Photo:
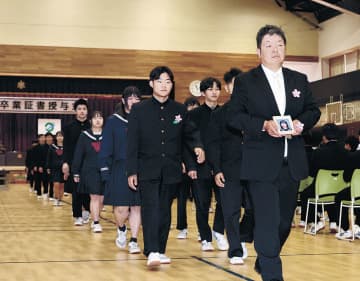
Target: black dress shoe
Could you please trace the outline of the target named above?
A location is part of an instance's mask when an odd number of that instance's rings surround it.
[[[256,258],[254,269],[258,274],[261,274],[261,269],[260,265],[259,260],[260,259]]]

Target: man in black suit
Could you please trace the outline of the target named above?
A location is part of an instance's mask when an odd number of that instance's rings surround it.
[[[127,165],[128,184],[131,188],[140,192],[141,200],[141,211],[144,241],[144,254],[148,257],[147,266],[155,266],[171,262],[170,258],[165,255],[166,246],[171,222],[171,207],[172,201],[176,194],[177,185],[182,179],[182,154],[185,144],[197,155],[197,162],[202,163],[205,159],[205,154],[200,139],[200,135],[195,125],[189,121],[185,106],[170,99],[169,97],[174,81],[174,76],[171,70],[165,66],[154,67],[150,74],[150,85],[153,89],[153,97],[134,105],[129,116],[128,130]]]
[[[236,78],[234,89],[229,106],[228,118],[229,126],[244,131],[243,148],[243,157],[241,169],[241,176],[244,180],[248,180],[250,194],[253,202],[255,223],[254,236],[255,247],[258,257],[254,268],[260,272],[263,280],[283,280],[280,252],[290,232],[294,211],[296,207],[298,185],[300,180],[308,176],[308,170],[304,142],[301,136],[302,132],[313,127],[320,117],[320,112],[313,99],[306,76],[300,73],[282,67],[285,57],[285,50],[286,40],[284,32],[277,26],[266,25],[257,32],[257,52],[261,61],[261,65]],[[294,129],[293,134],[285,136],[279,133],[279,129],[272,116],[291,115]]]

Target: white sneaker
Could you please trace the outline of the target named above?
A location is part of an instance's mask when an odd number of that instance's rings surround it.
[[[300,220],[299,225],[298,223],[298,227],[304,228],[305,226],[305,221]]]
[[[69,193],[65,192],[64,193],[64,197],[68,197],[69,195]]]
[[[177,239],[186,239],[187,237],[187,233],[188,233],[187,229],[183,229],[181,230],[180,230],[177,236]]]
[[[213,251],[214,249],[211,242],[205,241],[207,240],[203,240],[201,243],[201,250],[204,251]]]
[[[75,217],[74,225],[77,226],[82,226],[83,225],[83,221],[82,217],[77,217],[76,219]]]
[[[141,252],[140,248],[137,242],[129,242],[128,246],[128,250],[130,254],[137,254]]]
[[[235,257],[230,258],[229,260],[230,264],[235,265],[243,265],[244,263],[243,258],[234,256]]]
[[[82,214],[83,224],[85,224],[89,223],[90,219],[90,212],[86,210],[85,210],[81,212],[83,213]]]
[[[147,266],[150,267],[159,266],[161,262],[160,259],[160,254],[158,252],[154,253],[156,252],[151,252],[148,257],[147,262]]]
[[[325,227],[325,225],[323,221],[322,220],[318,222],[316,228],[316,233],[324,229]],[[311,223],[310,230],[308,231],[312,234],[315,234],[315,223]]]
[[[340,240],[345,240],[352,239],[353,234],[351,230],[346,230],[348,231],[342,231],[336,234],[335,237]]]
[[[39,200],[43,199],[43,196],[39,195],[37,197],[38,201]]]
[[[55,199],[53,203],[53,206],[60,206],[60,201],[57,199]]]
[[[242,249],[243,253],[242,259],[245,260],[248,256],[248,252],[245,242],[241,242]]]
[[[197,241],[200,242],[201,242],[201,237],[199,232],[197,236]]]
[[[161,254],[159,255],[160,257],[160,263],[163,264],[170,264],[171,262],[171,258],[167,257],[165,254]]]
[[[353,232],[354,230],[354,234],[356,239],[360,239],[360,227],[358,225],[354,225]]]
[[[100,224],[98,222],[97,224],[93,224],[93,232],[96,233],[101,233],[102,232],[102,228]]]
[[[329,228],[331,233],[335,233],[339,230],[338,229],[336,222],[330,222],[330,224]]]
[[[217,244],[217,248],[222,251],[225,251],[229,249],[229,245],[224,235],[217,232],[213,231],[213,237],[215,240]]]
[[[126,246],[126,239],[127,229],[124,230],[126,231],[120,231],[118,227],[117,229],[117,233],[118,233],[117,237],[115,241],[117,247],[121,249],[124,249]]]
[[[30,186],[29,188],[29,192],[32,193],[33,191],[33,190]]]
[[[55,199],[53,197],[49,197],[49,201],[54,201]]]
[[[43,200],[48,200],[48,194],[43,194],[43,196],[42,194]]]

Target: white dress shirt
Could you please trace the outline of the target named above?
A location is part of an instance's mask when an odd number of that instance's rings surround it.
[[[261,65],[267,79],[269,83],[276,102],[279,111],[281,116],[285,115],[286,103],[286,97],[285,84],[283,75],[282,68],[275,72],[271,70],[263,65]],[[284,138],[285,143],[284,152],[284,157],[287,157],[288,153],[288,147],[287,138]]]

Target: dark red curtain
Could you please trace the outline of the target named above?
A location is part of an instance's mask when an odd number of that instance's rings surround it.
[[[56,118],[61,119],[62,125],[63,126],[70,122],[74,117],[73,115],[55,114],[5,114],[0,112],[0,142],[6,147],[8,151],[18,151],[25,152],[31,145],[32,140],[36,139],[37,131],[37,118]],[[92,95],[77,95],[69,96],[67,93],[66,97],[87,98],[89,106],[89,112],[96,110],[102,111],[105,117],[112,114],[116,104],[121,101],[121,96],[105,95],[100,95],[96,96]],[[35,97],[60,97],[59,95],[53,94],[46,94],[38,95],[32,94],[34,95],[27,95],[28,98],[30,96]],[[3,96],[19,96],[21,99],[21,95],[7,93]]]

